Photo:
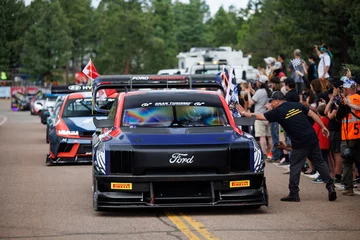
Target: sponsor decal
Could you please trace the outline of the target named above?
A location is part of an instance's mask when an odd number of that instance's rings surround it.
[[[118,189],[127,190],[131,190],[132,188],[132,183],[125,183],[111,182],[111,189]]]
[[[174,153],[170,156],[172,157],[168,161],[172,164],[176,163],[177,164],[190,164],[194,162],[194,155],[190,155],[187,153]]]
[[[192,102],[157,102],[153,105],[158,106],[188,106],[192,104]]]
[[[250,180],[243,180],[239,181],[230,181],[230,188],[236,188],[245,187],[249,187],[250,185]]]
[[[194,106],[201,106],[205,104],[205,102],[196,102],[195,101]]]
[[[58,130],[58,134],[61,135],[77,136],[79,135],[79,132],[77,131],[61,130]]]
[[[140,107],[147,107],[153,104],[151,103],[144,103],[140,105],[142,106]]]
[[[160,75],[158,76],[152,76],[147,79],[152,80],[184,80],[187,78],[184,76],[179,76],[173,75],[175,76],[169,75]]]
[[[89,86],[84,85],[86,86],[76,85],[72,85],[68,86],[68,89],[74,91],[90,91],[93,89],[91,88],[93,87]]]
[[[147,76],[135,76],[130,79],[132,80],[147,80],[150,78]]]

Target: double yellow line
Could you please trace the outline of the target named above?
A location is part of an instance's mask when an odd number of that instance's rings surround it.
[[[181,216],[179,216],[172,212],[168,211],[164,212],[167,216],[175,225],[188,239],[193,240],[200,240],[200,238],[186,225],[188,224],[198,233],[207,240],[219,240],[219,238],[214,235],[208,231],[208,230],[203,224],[180,212],[179,215]],[[182,217],[187,223],[187,224],[180,218]]]

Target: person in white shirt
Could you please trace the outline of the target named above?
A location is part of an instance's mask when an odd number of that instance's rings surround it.
[[[322,84],[326,84],[328,78],[330,77],[328,72],[331,64],[331,59],[327,52],[325,47],[324,46],[320,46],[320,48],[316,45],[314,46],[316,53],[320,60],[318,66],[318,77],[320,80]]]

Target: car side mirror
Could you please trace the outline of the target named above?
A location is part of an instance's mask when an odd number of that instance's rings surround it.
[[[114,119],[102,119],[100,120],[95,117],[93,118],[93,122],[96,128],[110,128],[114,126]]]
[[[250,126],[254,125],[254,123],[256,119],[256,117],[254,116],[250,117],[241,117],[237,118],[239,117],[234,118],[235,122],[236,125],[239,126]]]

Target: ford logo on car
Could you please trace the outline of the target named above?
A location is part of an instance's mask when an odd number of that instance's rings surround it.
[[[173,153],[169,161],[172,164],[176,163],[179,164],[190,164],[194,162],[194,155],[190,156],[186,153]]]

